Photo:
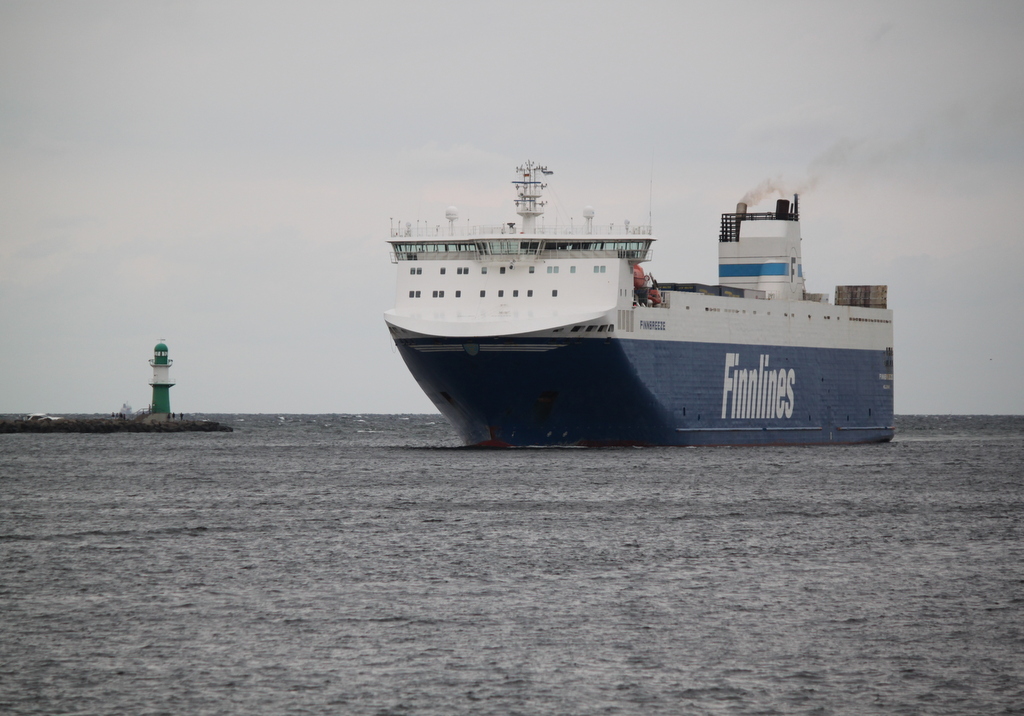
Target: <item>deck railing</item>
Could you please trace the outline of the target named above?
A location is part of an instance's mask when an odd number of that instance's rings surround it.
[[[469,237],[487,237],[505,235],[525,235],[518,224],[509,225],[449,226],[437,225],[431,226],[422,223],[412,226],[391,227],[391,238],[420,238],[441,239],[448,236]],[[636,225],[596,224],[589,228],[584,225],[571,225],[537,226],[529,235],[560,236],[584,236],[593,235],[602,236],[621,235],[650,236],[652,232],[650,225]]]

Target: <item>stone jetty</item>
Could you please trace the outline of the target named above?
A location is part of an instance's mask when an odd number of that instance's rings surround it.
[[[164,420],[149,422],[138,420],[127,420],[115,418],[88,418],[84,419],[64,418],[65,419],[21,420],[0,420],[0,433],[118,433],[125,432],[144,433],[209,432],[233,432],[233,428],[213,421],[177,420]]]

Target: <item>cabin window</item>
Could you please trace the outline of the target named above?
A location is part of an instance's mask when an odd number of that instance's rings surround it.
[[[552,274],[556,274],[560,271],[558,266],[548,266],[547,269],[547,273]]]
[[[483,267],[481,267],[481,274],[487,274],[487,267],[485,266]]]
[[[578,326],[574,326],[571,330],[571,332],[578,332],[584,327],[582,326],[576,325]]]
[[[594,266],[594,273],[605,273],[606,271],[606,266],[601,265],[603,266]]]
[[[415,291],[409,291],[409,298],[414,298],[415,296]]]
[[[527,297],[532,297],[533,295],[533,291],[532,289],[527,291]]]
[[[558,293],[557,289],[553,289],[555,290],[552,290],[552,297],[557,297]]]
[[[461,297],[461,291],[459,290],[457,290],[455,294],[456,299]]]
[[[517,290],[513,290],[513,297],[518,297],[519,293],[519,291]]]
[[[586,332],[592,332],[595,330],[596,326],[592,325],[586,327]]]
[[[571,266],[570,268],[570,272],[571,274],[575,274],[576,272],[576,266]]]
[[[446,269],[445,267],[441,267],[440,270],[440,275],[445,275],[446,273]]]
[[[504,292],[503,290],[499,290],[498,293],[498,297],[500,298],[504,296]]]
[[[607,326],[608,325],[602,325],[598,327],[598,332],[603,332],[606,330]]]
[[[531,274],[535,273],[535,268],[534,266],[530,266],[529,269],[529,273]]]
[[[499,273],[501,274],[505,274],[506,272],[506,268],[503,266],[499,268]]]
[[[486,293],[485,289],[480,291],[480,296],[481,298],[485,297]]]
[[[410,275],[421,275],[422,273],[422,267],[414,267],[410,268]]]

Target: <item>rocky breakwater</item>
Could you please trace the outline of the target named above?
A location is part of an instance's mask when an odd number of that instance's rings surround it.
[[[83,419],[67,418],[63,419],[29,420],[0,420],[0,433],[149,433],[206,432],[233,432],[233,428],[213,421],[173,420],[146,422],[139,420],[126,420],[114,418]]]

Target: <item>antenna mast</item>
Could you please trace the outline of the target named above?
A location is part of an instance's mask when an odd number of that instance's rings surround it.
[[[654,156],[652,151],[652,157],[650,179],[649,210],[649,214],[648,227],[653,228],[652,216],[653,204],[653,178]]]
[[[546,168],[548,167],[528,161],[516,169],[517,179],[511,183],[515,185],[517,198],[515,202],[517,212],[522,218],[522,233],[534,233],[536,224],[536,218],[544,213],[544,207],[547,202],[540,200],[542,190],[548,186],[540,178],[554,173]]]

